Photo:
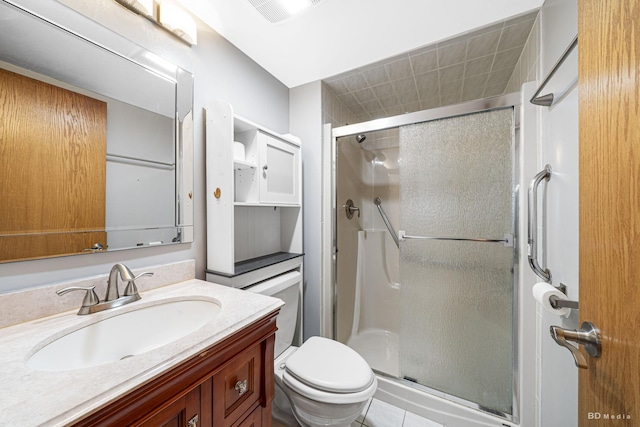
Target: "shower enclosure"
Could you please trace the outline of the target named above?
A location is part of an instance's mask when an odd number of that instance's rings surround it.
[[[359,352],[379,375],[409,385],[415,389],[513,421],[518,420],[517,389],[517,253],[514,243],[517,226],[518,97],[504,96],[384,119],[334,129],[334,181],[335,185],[333,323],[334,337]]]

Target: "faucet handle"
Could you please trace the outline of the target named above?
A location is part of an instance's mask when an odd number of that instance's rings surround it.
[[[151,276],[154,274],[151,272],[144,272],[130,279],[127,284],[124,291],[124,296],[129,296],[138,294],[137,286],[135,284],[135,280],[143,276]]]
[[[82,304],[82,307],[87,307],[99,304],[99,299],[95,291],[95,285],[90,287],[68,287],[59,290],[55,292],[60,296],[72,291],[86,291]]]

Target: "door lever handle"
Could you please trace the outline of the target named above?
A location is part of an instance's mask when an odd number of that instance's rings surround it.
[[[566,348],[572,353],[577,367],[583,369],[587,369],[588,367],[586,359],[583,354],[579,351],[579,346],[574,346],[568,342],[573,342],[577,344],[582,344],[589,355],[596,358],[600,356],[601,352],[601,338],[600,331],[591,323],[586,321],[581,324],[581,330],[574,330],[564,329],[557,326],[551,326],[550,331],[552,338],[560,345]]]

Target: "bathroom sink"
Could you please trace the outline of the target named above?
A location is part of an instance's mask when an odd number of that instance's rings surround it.
[[[116,315],[88,325],[64,335],[46,344],[27,359],[26,364],[34,370],[43,371],[64,371],[90,367],[121,360],[132,357],[168,344],[193,332],[215,319],[220,311],[220,305],[213,301],[192,299],[188,300],[169,301]]]

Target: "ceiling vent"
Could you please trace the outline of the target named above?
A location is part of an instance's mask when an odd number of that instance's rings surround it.
[[[277,23],[285,20],[310,7],[318,4],[325,0],[249,0],[253,7],[268,21],[272,23]]]

